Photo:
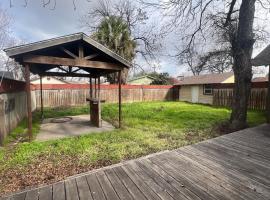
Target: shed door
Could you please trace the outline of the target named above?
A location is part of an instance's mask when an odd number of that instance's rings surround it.
[[[199,86],[192,86],[191,89],[191,96],[192,100],[191,98],[192,102],[193,103],[198,103],[199,91]]]

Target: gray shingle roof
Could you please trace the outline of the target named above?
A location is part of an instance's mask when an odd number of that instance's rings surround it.
[[[270,65],[270,45],[269,45],[261,52],[253,59],[252,60],[252,65],[255,66],[263,66]]]
[[[184,79],[177,84],[175,85],[190,85],[207,84],[216,84],[221,83],[230,77],[233,76],[233,72],[226,72],[228,73],[216,74],[209,74],[194,76],[184,77]]]

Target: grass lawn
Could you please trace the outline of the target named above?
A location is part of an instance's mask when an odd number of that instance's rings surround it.
[[[43,142],[19,142],[15,144],[11,142],[25,130],[26,125],[25,120],[16,128],[8,139],[5,148],[0,149],[0,194],[21,189],[38,184],[55,182],[68,176],[103,166],[138,157],[167,149],[172,149],[218,136],[218,134],[213,128],[218,123],[229,118],[230,110],[223,108],[216,108],[208,106],[191,104],[180,102],[153,102],[149,103],[135,103],[123,105],[123,128],[119,130],[76,137]],[[56,110],[50,109],[45,110],[45,117],[53,117],[88,113],[88,107],[76,107]],[[115,104],[103,104],[102,118],[116,125],[117,121],[118,106]],[[266,122],[262,112],[254,111],[248,112],[248,121],[251,127]],[[37,134],[39,127],[39,113],[34,113],[34,133]]]

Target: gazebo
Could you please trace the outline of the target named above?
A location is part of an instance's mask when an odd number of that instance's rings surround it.
[[[126,60],[110,50],[89,37],[83,33],[76,33],[73,34],[51,39],[9,48],[5,50],[6,54],[20,64],[25,68],[25,76],[27,97],[28,127],[28,132],[30,140],[32,139],[32,115],[31,100],[30,77],[30,72],[40,76],[41,100],[41,112],[43,117],[43,106],[42,83],[42,76],[78,77],[85,77],[89,78],[90,88],[89,95],[91,119],[95,122],[96,126],[99,126],[100,116],[100,97],[99,93],[100,89],[100,77],[113,73],[118,73],[119,93],[119,127],[121,127],[121,71],[126,68],[130,68],[131,64]]]
[[[268,75],[268,88],[266,104],[267,114],[267,122],[270,123],[270,45],[269,45],[253,59],[252,60],[252,65],[255,66],[265,66],[269,68]]]

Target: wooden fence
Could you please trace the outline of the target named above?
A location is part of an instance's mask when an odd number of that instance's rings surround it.
[[[79,106],[87,104],[86,99],[89,95],[89,86],[86,84],[62,84],[57,85],[43,85],[43,99],[44,107],[50,107],[73,106]],[[166,86],[158,85],[156,86],[152,85],[122,85],[122,102],[133,102],[156,101],[171,101],[175,99],[178,91],[174,87],[170,85]],[[101,85],[100,97],[108,103],[114,103],[118,102],[118,85]],[[35,95],[36,97],[37,107],[40,107],[40,92],[39,88],[36,88]]]
[[[5,138],[17,125],[26,115],[27,117],[26,100],[26,93],[24,92],[25,84],[24,82],[8,79],[4,78],[0,86],[0,147],[3,143]],[[35,96],[35,91],[31,91],[32,97],[32,109],[34,110],[36,109]]]
[[[264,110],[266,109],[267,89],[265,88],[254,88],[252,89],[251,90],[251,94],[250,94],[248,107],[249,109],[260,110]],[[231,107],[233,102],[233,90],[231,89],[216,89],[218,90],[214,90],[213,99],[213,105],[218,106],[222,106]]]

